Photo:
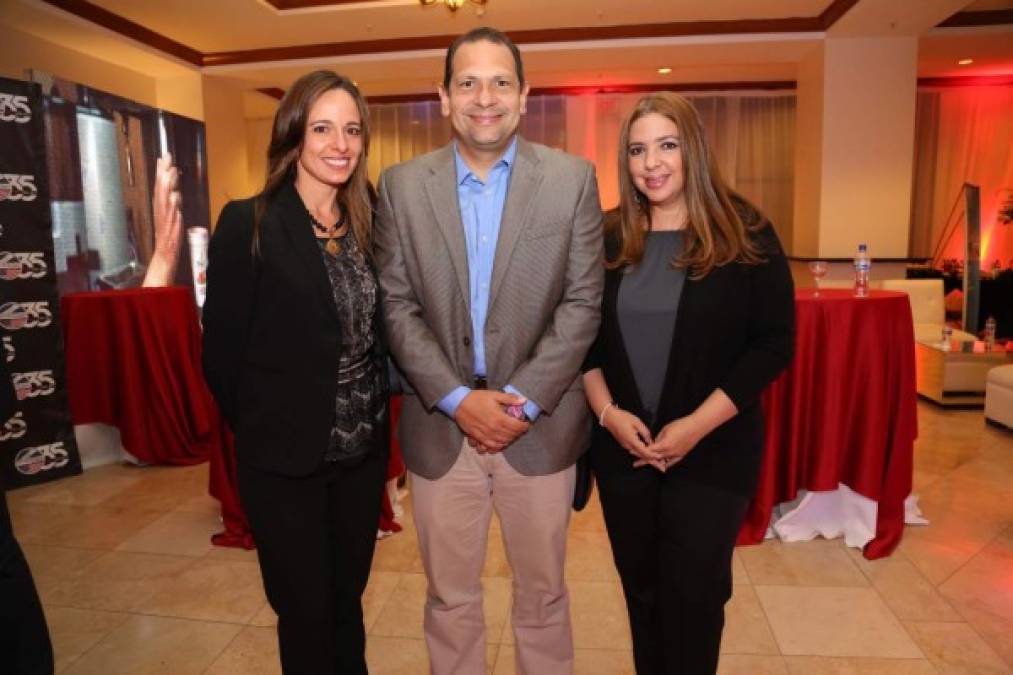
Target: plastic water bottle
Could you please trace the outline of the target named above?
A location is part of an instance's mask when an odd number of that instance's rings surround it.
[[[990,315],[985,322],[984,333],[984,342],[986,351],[992,351],[995,345],[997,324],[995,318]]]
[[[867,297],[869,293],[869,277],[871,269],[871,263],[866,244],[859,244],[857,255],[854,260],[855,273],[854,292],[854,297]]]

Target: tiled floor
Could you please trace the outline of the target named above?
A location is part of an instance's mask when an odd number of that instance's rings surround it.
[[[920,403],[920,439],[917,444],[915,484],[931,526],[907,529],[901,548],[889,559],[869,563],[839,540],[789,544],[774,542],[736,550],[734,597],[728,606],[720,673],[752,675],[1013,673],[1013,434],[983,426],[981,411],[944,412]],[[145,673],[239,675],[279,672],[272,613],[263,596],[254,553],[211,546],[208,539],[217,526],[216,502],[206,496],[207,465],[189,468],[107,466],[91,470],[83,476],[9,494],[17,532],[33,568],[53,635],[59,672],[141,675]],[[577,674],[633,673],[623,601],[596,501],[572,520],[566,571],[571,589]],[[427,660],[421,631],[425,581],[409,516],[405,532],[379,543],[365,603],[369,664],[374,674],[427,673]],[[510,571],[495,527],[485,567],[488,672],[501,675],[515,672],[510,623]]]

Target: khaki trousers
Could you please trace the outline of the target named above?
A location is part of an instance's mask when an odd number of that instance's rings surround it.
[[[567,675],[573,672],[573,651],[568,594],[563,576],[567,533],[574,486],[574,467],[546,476],[522,476],[508,464],[502,454],[479,454],[465,442],[455,465],[443,477],[432,481],[412,473],[412,493],[415,525],[428,582],[424,627],[433,675],[479,675],[486,672],[486,637],[482,604],[481,578],[493,508],[499,517],[508,561],[513,572],[513,600],[511,617],[515,640],[517,674],[522,675]]]

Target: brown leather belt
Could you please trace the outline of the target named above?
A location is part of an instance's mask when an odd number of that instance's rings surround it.
[[[478,390],[484,390],[488,389],[488,381],[486,377],[482,376],[474,376],[473,381],[472,388]]]

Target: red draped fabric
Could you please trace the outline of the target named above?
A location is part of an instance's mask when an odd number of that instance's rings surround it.
[[[810,288],[796,291],[796,338],[793,364],[764,393],[763,401],[766,423],[766,443],[758,489],[737,542],[749,545],[763,541],[774,505],[794,499],[799,491],[836,491],[840,482],[878,503],[876,537],[865,547],[864,557],[873,559],[889,555],[900,541],[904,523],[904,501],[911,491],[913,464],[913,444],[917,434],[914,345],[911,311],[906,294],[874,290],[869,298],[855,298],[849,290],[824,289],[817,298]]]
[[[400,415],[402,401],[401,396],[393,396],[390,400],[390,455],[386,477],[387,482],[399,477],[404,473],[406,468],[401,453],[400,446],[395,433],[396,425]],[[388,532],[400,532],[402,527],[395,519],[395,515],[388,491],[385,489],[382,500],[379,529]]]
[[[218,416],[203,378],[200,363],[201,335],[191,290],[181,286],[67,294],[61,298],[66,360],[68,397],[74,424],[102,423],[119,428],[124,449],[145,463],[189,465],[207,460],[218,441]]]

